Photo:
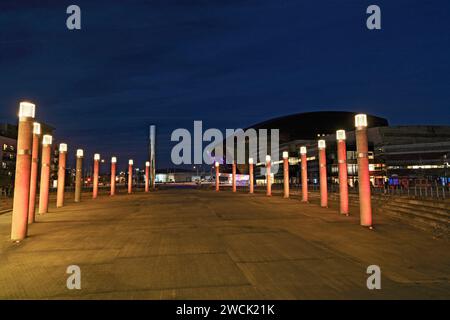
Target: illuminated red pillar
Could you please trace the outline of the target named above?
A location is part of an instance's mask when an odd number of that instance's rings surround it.
[[[220,175],[219,168],[219,162],[216,161],[215,164],[215,191],[218,192],[220,188],[220,184],[219,175]]]
[[[233,160],[232,167],[232,191],[235,192],[236,192],[236,164]]]
[[[39,214],[44,214],[48,212],[48,204],[50,181],[50,171],[51,153],[52,135],[44,135],[43,140],[41,170],[40,188],[39,197],[39,211],[38,209]]]
[[[98,194],[98,188],[99,174],[99,170],[100,154],[94,154],[94,160],[93,179],[93,199],[97,198]]]
[[[253,158],[249,158],[249,193],[252,194],[254,193],[254,167]]]
[[[146,169],[145,170],[145,192],[149,192],[149,171],[150,163],[148,160],[145,165]]]
[[[75,188],[75,197],[74,201],[76,202],[80,202],[81,200],[82,177],[82,169],[84,152],[82,149],[78,149],[76,153],[76,167]]]
[[[116,177],[116,167],[117,159],[116,157],[112,157],[111,160],[111,173],[110,190],[110,195],[113,196],[115,195]]]
[[[358,178],[360,205],[360,225],[372,228],[372,218],[371,195],[368,154],[367,118],[366,114],[359,114],[355,116],[356,138],[358,169]]]
[[[59,166],[58,171],[57,192],[57,207],[63,207],[64,205],[65,182],[66,161],[67,153],[67,144],[63,143],[62,142],[59,146],[59,162],[58,160]]]
[[[266,155],[266,182],[267,180],[266,194],[267,196],[271,196],[272,195],[271,190],[272,181],[271,180],[271,159],[270,155]]]
[[[33,121],[35,114],[35,105],[28,102],[21,102],[19,110],[19,122],[18,129],[17,150],[15,179],[13,205],[11,232],[11,240],[16,241],[23,240],[27,234],[27,226],[29,206],[30,179],[31,171],[31,157],[32,139]]]
[[[129,162],[128,179],[128,194],[131,194],[132,192],[132,185],[133,169],[133,160],[130,159]]]
[[[339,171],[339,183],[340,205],[340,213],[345,215],[349,215],[349,209],[348,186],[347,161],[346,142],[346,134],[345,130],[337,130],[336,134],[337,142],[338,165]]]
[[[307,167],[307,151],[306,147],[302,146],[300,149],[301,159],[301,169],[302,189],[302,202],[308,202],[308,188]]]
[[[328,207],[328,200],[327,179],[326,154],[326,147],[325,140],[319,140],[318,143],[319,155],[319,159],[320,181],[320,188],[321,206],[324,207]]]
[[[35,211],[36,203],[37,183],[38,167],[39,159],[39,143],[41,131],[40,123],[34,122],[33,125],[32,151],[31,173],[30,180],[30,193],[29,200],[28,219],[28,223],[30,224],[35,222]]]
[[[283,152],[282,157],[283,155],[283,173],[284,181],[284,198],[289,198],[289,167],[288,152]]]

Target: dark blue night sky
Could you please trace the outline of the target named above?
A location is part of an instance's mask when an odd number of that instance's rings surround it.
[[[19,101],[27,99],[37,103],[37,119],[57,127],[55,139],[68,142],[70,150],[80,147],[86,148],[89,158],[94,151],[106,156],[117,155],[124,165],[131,156],[141,163],[147,156],[148,124],[158,125],[158,161],[160,166],[170,166],[170,132],[179,127],[192,128],[193,120],[204,120],[204,127],[230,128],[245,127],[270,118],[299,112],[319,110],[343,110],[367,112],[388,118],[392,124],[450,124],[450,1],[381,0],[328,0],[180,1],[62,1],[10,1],[0,0],[0,120],[15,123]],[[382,31],[369,31],[366,27],[366,7],[375,3],[382,8]],[[69,31],[66,27],[66,7],[71,4],[80,5],[82,12],[82,31]]]

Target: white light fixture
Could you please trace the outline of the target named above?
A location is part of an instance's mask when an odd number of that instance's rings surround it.
[[[305,155],[303,154],[307,154],[307,148],[305,146],[301,146],[303,147],[300,147],[300,154]]]
[[[19,116],[20,118],[25,117],[34,118],[35,116],[35,104],[28,102],[20,102],[19,112]]]
[[[51,145],[52,143],[52,136],[50,135],[45,135],[43,136],[43,140],[42,144],[45,145]]]
[[[271,156],[270,155],[266,155],[266,162],[270,162],[271,160]]]
[[[116,163],[117,162],[117,158],[116,157],[112,157],[111,159],[111,163]]]
[[[282,154],[283,159],[287,159],[288,157],[289,156],[287,151],[284,151]]]
[[[249,158],[249,164],[253,164],[254,162],[253,158]]]
[[[219,167],[219,162],[217,160],[215,163],[215,167]]]
[[[94,160],[98,160],[96,161],[100,160],[100,154],[96,153],[95,155],[94,153]]]
[[[134,163],[132,159],[129,160],[129,165],[133,165],[133,163]]]
[[[77,149],[76,155],[78,158],[82,158],[84,155],[84,153],[82,149]]]
[[[59,146],[59,152],[67,152],[67,144],[63,143],[62,142]]]
[[[326,148],[326,144],[325,140],[319,140],[318,143],[318,148],[320,149],[324,149]]]
[[[40,135],[41,133],[41,127],[40,123],[36,122],[34,122],[33,125],[33,134]]]
[[[336,139],[339,140],[346,140],[346,134],[345,130],[337,130],[336,133]]]
[[[355,127],[359,128],[362,127],[367,127],[367,115],[365,114],[359,114],[355,115]]]
[[[146,161],[145,165],[147,166],[145,167],[150,167],[150,162],[148,161]]]

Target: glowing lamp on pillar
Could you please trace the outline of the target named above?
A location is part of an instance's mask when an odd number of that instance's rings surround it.
[[[249,158],[249,193],[252,194],[254,193],[254,162],[253,158]]]
[[[57,192],[57,207],[63,207],[64,205],[64,198],[65,178],[66,160],[68,147],[66,143],[61,143],[59,146],[59,156],[58,165],[59,163],[58,171]]]
[[[371,195],[370,177],[369,170],[368,150],[367,121],[367,116],[364,114],[359,114],[355,116],[356,139],[358,170],[358,178],[360,205],[360,225],[372,228],[372,218]]]
[[[76,167],[75,188],[75,197],[74,201],[76,202],[80,202],[81,198],[82,177],[82,166],[83,162],[84,152],[82,149],[77,149],[76,154]]]
[[[307,148],[303,145],[301,148],[300,146],[301,164],[301,170],[302,190],[302,202],[308,202],[308,188],[307,167]]]
[[[99,174],[99,170],[100,154],[94,154],[94,161],[93,180],[93,199],[97,198],[98,194],[98,186]]]
[[[131,194],[132,192],[132,187],[133,169],[133,165],[134,163],[132,159],[130,159],[128,163],[129,164],[128,177],[128,193]]]
[[[336,130],[337,148],[338,159],[339,181],[340,206],[340,213],[348,216],[349,211],[348,188],[348,183],[347,162],[346,139],[346,134],[345,130]]]
[[[29,198],[28,219],[28,223],[33,223],[35,220],[35,209],[36,203],[37,183],[38,167],[39,159],[39,143],[41,132],[41,127],[40,123],[34,122],[33,125],[32,150],[32,157],[30,179],[30,194]]]
[[[215,164],[215,191],[218,192],[220,187],[219,188],[220,183],[219,176],[220,176],[219,167],[219,162],[216,161]]]
[[[40,187],[39,198],[39,214],[44,214],[48,212],[48,204],[50,181],[50,169],[51,155],[52,135],[44,135],[43,139],[41,171]]]
[[[232,166],[232,192],[236,192],[236,163],[237,162],[233,161]]]
[[[325,140],[319,140],[318,142],[319,156],[319,161],[320,183],[320,190],[321,206],[324,207],[328,207],[328,200],[327,179],[327,174],[326,153],[326,144]]]
[[[150,162],[148,161],[146,161],[145,166],[145,192],[148,192],[149,190],[149,176],[150,172],[149,174]]]
[[[117,159],[116,157],[112,157],[111,160],[111,172],[110,189],[110,194],[111,196],[115,195],[116,174],[116,167]]]
[[[284,188],[284,198],[289,198],[289,157],[288,152],[284,151],[282,154],[283,160],[283,170]]]
[[[27,234],[27,226],[29,210],[30,182],[31,173],[32,151],[33,125],[33,120],[35,116],[35,105],[29,102],[21,102],[19,106],[19,119],[17,145],[17,151],[15,177],[12,220],[11,229],[11,240],[16,241],[23,240]]]
[[[272,185],[271,176],[271,157],[270,155],[266,155],[266,179],[267,183],[266,190],[266,194],[267,196],[271,196],[271,183]]]

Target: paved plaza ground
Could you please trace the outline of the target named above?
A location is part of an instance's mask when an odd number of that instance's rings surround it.
[[[339,216],[334,203],[329,209],[320,208],[316,201],[304,205],[296,196],[286,200],[280,196],[266,197],[262,194],[250,195],[243,193],[220,192],[192,189],[171,189],[130,195],[102,196],[93,201],[86,193],[82,202],[77,204],[70,200],[64,208],[56,209],[53,200],[48,214],[37,217],[37,222],[30,227],[28,238],[20,243],[10,243],[9,238],[11,213],[0,215],[0,298],[93,299],[379,299],[450,298],[450,253],[448,240],[434,238],[429,234],[392,221],[377,211],[375,215],[376,228],[372,231],[359,226],[358,208],[352,207],[350,217]],[[368,290],[366,286],[366,267],[377,264],[381,269],[381,290]],[[70,265],[78,265],[81,269],[81,290],[68,290],[66,268]]]

